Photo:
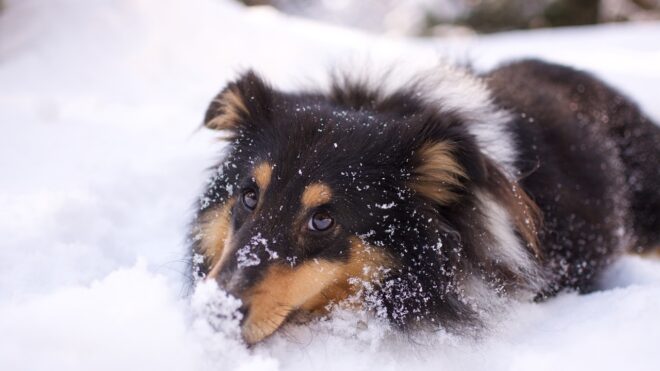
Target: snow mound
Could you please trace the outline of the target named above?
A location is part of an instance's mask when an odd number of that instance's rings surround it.
[[[253,67],[284,89],[322,81],[329,67],[359,56],[409,66],[446,56],[460,60],[471,59],[480,70],[510,58],[536,56],[591,70],[636,99],[658,121],[657,87],[660,83],[660,23],[513,33],[458,40],[427,40],[379,37],[282,15],[266,8],[246,9],[228,0],[50,1],[46,7],[37,0],[8,0],[0,19],[0,156],[0,345],[0,370],[228,370],[389,369],[505,370],[660,369],[660,261],[626,256],[603,275],[602,290],[583,296],[567,293],[541,304],[517,303],[493,319],[492,330],[477,338],[440,333],[403,336],[367,314],[336,310],[333,315],[304,326],[293,323],[262,344],[248,349],[237,336],[236,302],[212,285],[201,285],[190,298],[184,298],[186,226],[193,213],[192,205],[221,149],[212,132],[198,130],[206,104],[225,82],[245,67]]]

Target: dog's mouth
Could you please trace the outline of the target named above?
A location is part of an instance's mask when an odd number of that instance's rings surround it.
[[[241,335],[246,344],[250,346],[267,339],[281,328],[287,324],[300,325],[306,324],[318,317],[319,314],[327,314],[327,311],[315,310],[309,310],[302,308],[292,309],[284,317],[275,313],[270,314],[274,317],[260,321],[248,321],[249,313],[249,307],[242,307],[238,309],[243,316],[240,323],[241,329]]]
[[[267,338],[277,331],[286,321],[288,314],[284,315],[274,314],[273,316],[261,318],[257,320],[249,320],[247,319],[241,323],[241,335],[244,341],[249,345],[253,345]]]
[[[349,261],[333,261],[321,259],[312,259],[293,267],[281,264],[276,264],[269,266],[261,279],[254,285],[242,291],[239,295],[243,303],[239,310],[243,316],[241,322],[241,334],[247,344],[252,345],[263,340],[271,335],[296,314],[302,312],[315,316],[327,313],[330,303],[338,303],[357,293],[360,287],[359,282],[377,282],[387,267],[391,265],[391,258],[380,250],[366,245],[356,238],[352,244]]]
[[[247,306],[242,306],[239,310],[243,317],[240,323],[241,331],[241,335],[246,344],[253,345],[264,340],[273,334],[292,317],[299,311],[298,309],[288,308],[282,305],[280,305],[260,313],[254,312]]]

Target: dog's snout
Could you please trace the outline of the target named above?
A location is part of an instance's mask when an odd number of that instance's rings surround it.
[[[245,284],[243,276],[240,271],[238,271],[235,269],[226,269],[221,271],[216,279],[218,286],[234,297],[241,298],[244,290]]]

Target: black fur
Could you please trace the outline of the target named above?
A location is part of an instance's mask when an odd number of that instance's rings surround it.
[[[347,261],[349,236],[358,236],[368,243],[386,251],[397,262],[366,296],[365,301],[382,308],[393,324],[405,328],[432,323],[450,328],[479,322],[480,303],[464,288],[473,277],[481,280],[499,296],[525,289],[542,298],[567,288],[583,291],[592,290],[597,274],[626,247],[644,249],[660,243],[660,130],[625,97],[586,73],[537,61],[521,61],[501,67],[482,76],[498,107],[514,112],[507,126],[517,146],[517,180],[506,176],[497,159],[484,155],[461,112],[430,104],[418,96],[419,85],[412,83],[386,95],[381,89],[356,81],[337,79],[330,92],[284,93],[274,89],[251,71],[226,88],[241,93],[248,111],[233,131],[227,150],[199,203],[200,215],[224,203],[243,188],[256,186],[247,171],[261,160],[275,164],[272,183],[262,198],[266,200],[260,215],[250,216],[239,204],[233,208],[232,221],[240,247],[257,235],[270,241],[268,247],[293,266],[312,259]],[[523,272],[488,256],[495,237],[486,224],[487,213],[476,194],[485,193],[497,200],[508,196],[513,211],[516,207],[517,186],[540,208],[543,222],[534,230],[539,242],[537,251],[528,240],[523,248],[536,269]],[[426,144],[448,141],[455,145],[452,155],[465,171],[460,187],[453,187],[459,201],[438,205],[410,187],[422,159],[417,155]],[[299,205],[299,196],[306,184],[318,180],[328,183],[337,194],[327,209],[340,225],[339,232],[298,238],[291,230]],[[243,270],[245,283],[260,281],[265,267],[258,265]],[[225,286],[236,270],[236,255],[218,280]],[[211,267],[206,258],[190,264],[202,277]],[[207,123],[223,109],[215,102],[207,112]],[[200,219],[193,222],[193,252],[199,252],[199,238],[194,238]],[[268,256],[263,249],[255,252],[264,262]],[[516,235],[521,239],[525,232],[517,228]],[[377,207],[394,202],[390,208]]]

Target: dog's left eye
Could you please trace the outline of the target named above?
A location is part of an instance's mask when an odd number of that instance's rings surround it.
[[[316,213],[308,220],[308,229],[315,231],[325,231],[331,228],[334,224],[334,219],[326,212],[321,211]]]
[[[251,189],[247,189],[243,191],[242,198],[243,205],[248,209],[250,210],[254,210],[258,202],[258,197],[255,191]]]

